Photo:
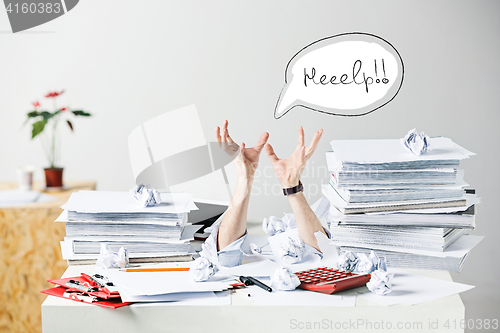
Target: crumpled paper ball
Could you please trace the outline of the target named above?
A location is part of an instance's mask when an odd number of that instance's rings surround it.
[[[286,229],[285,225],[282,220],[274,216],[270,216],[269,218],[265,218],[264,217],[262,226],[265,233],[269,236],[273,236],[278,233],[284,232]]]
[[[120,248],[118,252],[113,252],[106,243],[101,243],[100,254],[96,262],[96,266],[106,269],[111,268],[124,268],[128,266],[129,262],[128,251],[123,247]]]
[[[377,267],[375,268],[378,270],[387,271],[387,268],[386,257],[383,257],[379,258]]]
[[[303,258],[306,252],[305,244],[303,242],[297,235],[296,237],[288,237],[287,241],[280,244],[279,253],[280,261],[285,264],[293,264],[302,261]]]
[[[379,258],[373,250],[371,250],[368,256],[364,253],[357,253],[357,262],[355,267],[354,272],[358,274],[368,274],[376,270],[380,269],[384,271],[387,271],[386,261],[386,257]]]
[[[254,243],[250,243],[250,249],[253,255],[254,254],[261,254],[263,255],[272,254],[272,251],[264,251],[263,249],[270,244],[268,243],[266,243],[266,244],[262,246],[258,246],[258,245]]]
[[[430,146],[430,140],[428,136],[422,131],[419,135],[415,129],[411,129],[404,138],[401,139],[401,143],[415,155],[419,156],[426,153]]]
[[[300,285],[300,280],[289,268],[281,266],[280,268],[276,269],[275,273],[271,277],[271,286],[273,289],[287,291],[296,289],[296,287]]]
[[[284,213],[282,220],[285,227],[285,228],[290,229],[296,228],[297,226],[295,217],[293,213]]]
[[[198,257],[193,263],[189,271],[192,277],[195,282],[201,282],[206,281],[216,273],[219,271],[218,267],[211,261],[205,257]]]
[[[371,258],[364,253],[358,253],[357,256],[357,262],[354,270],[353,271],[358,274],[368,274],[375,270],[376,270],[377,265],[377,261],[371,260],[375,258]]]
[[[356,254],[349,251],[342,252],[339,256],[338,263],[339,261],[339,269],[345,271],[353,272],[359,274],[369,274],[376,270],[380,270],[387,271],[386,257],[379,258],[373,250],[371,250],[368,256],[364,253],[358,253]]]
[[[141,184],[136,186],[129,190],[132,197],[143,207],[148,207],[158,205],[161,201],[161,196],[157,190],[146,185]]]
[[[385,295],[392,291],[392,279],[394,275],[393,273],[389,273],[385,271],[379,269],[371,273],[371,279],[366,285],[370,291],[378,295]]]
[[[344,251],[346,252],[341,252],[338,258],[339,269],[343,271],[352,272],[355,270],[358,260],[357,256],[353,253],[349,251]]]

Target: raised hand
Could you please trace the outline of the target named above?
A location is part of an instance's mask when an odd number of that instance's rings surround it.
[[[228,130],[228,121],[225,119],[222,129],[222,135],[220,127],[216,127],[215,132],[216,139],[222,149],[232,157],[234,156],[234,160],[238,174],[238,181],[232,197],[231,202],[220,224],[217,241],[217,251],[221,250],[244,235],[246,231],[247,214],[254,174],[259,162],[260,154],[268,139],[269,133],[263,133],[256,144],[252,148],[247,148],[243,142],[239,147],[230,136]]]
[[[235,157],[235,162],[238,168],[238,172],[240,176],[251,177],[253,176],[258,165],[260,154],[268,139],[269,135],[268,132],[262,133],[257,143],[252,148],[246,148],[244,142],[240,146],[236,144],[229,134],[228,129],[228,121],[225,119],[222,129],[222,136],[221,133],[221,129],[217,126],[215,130],[215,137],[221,148],[232,157]]]
[[[283,188],[289,188],[299,185],[300,177],[308,160],[312,155],[316,149],[323,132],[322,128],[315,132],[312,140],[310,144],[307,148],[304,145],[304,132],[302,127],[300,126],[298,130],[298,142],[295,150],[292,155],[285,159],[279,159],[275,153],[273,148],[269,143],[265,147],[266,152],[271,162],[277,176]]]

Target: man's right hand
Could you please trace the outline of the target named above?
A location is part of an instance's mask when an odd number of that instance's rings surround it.
[[[218,143],[221,148],[232,157],[236,155],[235,161],[238,171],[239,176],[249,178],[253,177],[254,174],[259,162],[260,154],[268,139],[269,135],[267,132],[262,133],[257,143],[252,148],[246,148],[244,143],[240,146],[236,144],[229,134],[228,129],[228,121],[225,119],[222,129],[222,136],[221,133],[221,129],[217,126],[215,130],[215,136]]]

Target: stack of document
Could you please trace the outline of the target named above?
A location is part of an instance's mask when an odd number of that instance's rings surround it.
[[[379,245],[384,245],[389,244],[392,246],[435,251],[443,251],[451,245],[465,233],[465,229],[453,228],[415,227],[408,227],[403,225],[387,227],[379,226],[338,226],[330,225],[330,230],[332,235],[332,239],[348,243],[359,243]]]
[[[389,267],[423,269],[431,269],[446,270],[456,272],[460,272],[468,257],[470,252],[485,236],[465,235],[443,251],[431,251],[379,245],[370,246],[369,248],[356,246],[352,244],[337,243],[340,247],[341,251],[350,251],[356,253],[364,253],[368,255],[371,250],[375,251],[379,257],[385,257]]]
[[[323,187],[324,193],[335,206],[344,214],[403,211],[407,210],[455,207],[464,207],[466,203],[463,190],[466,185],[463,180],[463,173],[458,171],[460,161],[469,157],[474,154],[457,145],[451,139],[438,137],[430,139],[431,149],[425,154],[417,156],[408,150],[401,144],[399,139],[389,140],[337,140],[331,141],[332,151],[326,154],[328,169],[331,173],[329,184]]]
[[[193,234],[199,226],[192,226],[187,223],[189,211],[197,209],[189,193],[161,193],[162,202],[158,205],[151,207],[143,207],[127,192],[99,191],[80,191],[72,194],[67,203],[62,206],[64,210],[55,222],[66,222],[66,237],[61,243],[63,258],[70,264],[88,264],[96,261],[100,253],[101,243],[107,244],[110,249],[117,252],[121,246],[126,248],[129,254],[130,261],[138,263],[170,261],[175,260],[189,260],[191,251],[190,242],[193,238]]]
[[[454,143],[450,138],[430,138],[430,149],[427,153],[417,156],[405,148],[398,139],[390,140],[335,140],[331,142],[332,151],[326,153],[328,168],[331,174],[328,184],[323,185],[323,193],[331,204],[328,218],[331,234],[331,240],[345,251],[368,252],[373,249],[380,256],[386,256],[389,266],[398,267],[445,269],[455,271],[461,270],[468,252],[457,257],[441,256],[429,256],[438,260],[428,260],[429,253],[443,254],[470,229],[475,229],[475,205],[479,202],[474,193],[466,193],[465,189],[468,185],[463,179],[464,171],[458,169],[461,161],[475,154]]]

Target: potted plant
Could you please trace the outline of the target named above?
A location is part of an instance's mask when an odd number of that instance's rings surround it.
[[[58,108],[56,102],[57,97],[64,93],[64,90],[57,92],[49,92],[45,97],[52,100],[53,112],[44,110],[40,110],[41,105],[38,101],[32,104],[36,108],[27,114],[28,118],[26,122],[33,121],[32,128],[32,134],[31,138],[40,137],[43,151],[49,163],[49,167],[44,169],[45,173],[47,188],[59,188],[63,186],[62,178],[63,168],[59,165],[60,147],[58,128],[60,121],[64,120],[72,132],[74,129],[73,124],[70,120],[71,117],[78,116],[82,116],[87,117],[92,115],[82,110],[70,110],[66,107]],[[49,128],[49,130],[44,129]]]

